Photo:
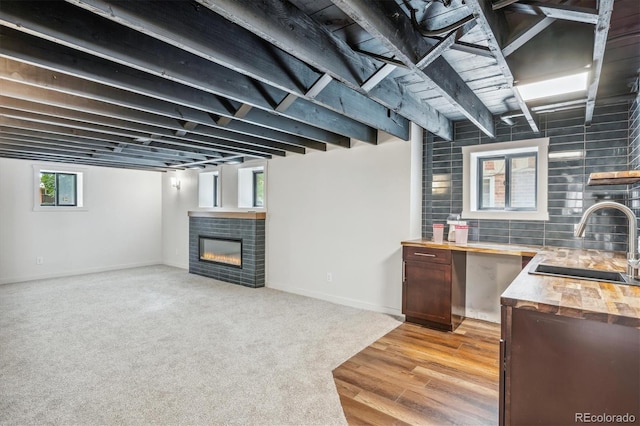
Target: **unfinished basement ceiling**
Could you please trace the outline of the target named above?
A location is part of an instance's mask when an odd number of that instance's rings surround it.
[[[354,138],[375,145],[379,130],[408,140],[410,121],[447,140],[453,139],[453,121],[470,120],[487,136],[493,137],[499,116],[518,116],[537,133],[537,115],[549,108],[585,107],[585,124],[590,124],[595,103],[629,98],[640,67],[640,3],[636,0],[555,0],[551,1],[475,0],[266,0],[108,1],[98,0],[30,1],[0,1],[0,157],[164,171],[304,153],[334,145],[347,149]],[[589,69],[590,87],[584,92],[542,101],[524,102],[512,85],[567,74]]]

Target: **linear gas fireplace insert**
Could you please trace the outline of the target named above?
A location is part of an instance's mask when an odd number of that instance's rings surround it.
[[[265,224],[266,212],[229,212],[191,211],[189,215],[189,272],[222,281],[254,288],[265,286]]]
[[[242,239],[223,238],[204,236],[199,236],[199,260],[201,261],[212,262],[235,267],[242,268]]]

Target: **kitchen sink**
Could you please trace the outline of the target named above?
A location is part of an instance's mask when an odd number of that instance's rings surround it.
[[[529,272],[530,274],[545,275],[564,277],[605,282],[609,282],[621,284],[634,285],[640,285],[640,281],[633,280],[626,274],[619,272],[591,269],[578,268],[553,265],[540,263],[540,264],[533,265]]]

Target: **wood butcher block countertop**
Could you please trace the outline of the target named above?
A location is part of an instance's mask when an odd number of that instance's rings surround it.
[[[640,286],[635,286],[561,277],[528,274],[530,266],[526,266],[500,297],[503,305],[532,310],[570,317],[587,319],[640,328]],[[456,245],[452,243],[437,244],[427,240],[402,241],[403,246],[425,247],[473,252],[528,256],[535,256],[529,265],[541,263],[564,266],[622,272],[626,272],[626,253],[594,250],[584,250],[554,247],[526,246],[512,246],[507,244],[471,243],[464,245]]]

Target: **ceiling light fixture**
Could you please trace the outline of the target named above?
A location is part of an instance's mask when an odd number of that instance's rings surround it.
[[[515,86],[521,96],[525,101],[578,92],[587,90],[589,71],[584,72],[562,77],[549,79],[547,80]]]

